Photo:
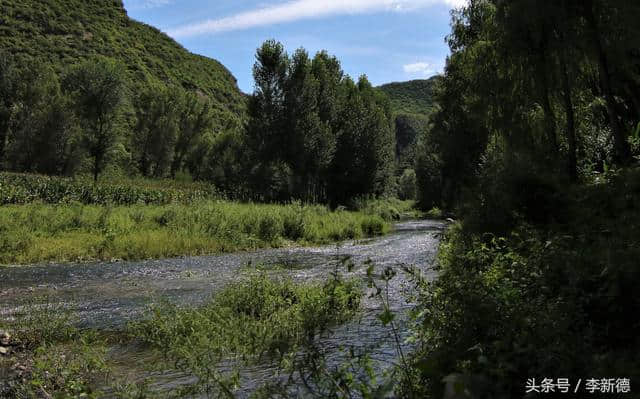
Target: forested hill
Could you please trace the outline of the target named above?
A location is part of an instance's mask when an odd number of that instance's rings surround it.
[[[211,98],[215,107],[222,111],[240,112],[244,107],[243,97],[232,74],[218,61],[190,53],[173,40],[155,28],[133,20],[129,18],[121,0],[2,0],[2,11],[0,15],[0,49],[14,55],[21,55],[51,63],[58,72],[68,65],[95,55],[109,56],[126,65],[130,81],[136,83],[162,82],[180,85],[187,89],[203,93]]]
[[[432,111],[434,106],[433,99],[433,93],[436,83],[442,77],[438,76],[434,76],[426,80],[415,80],[404,82],[398,82],[386,84],[379,87],[390,99],[394,111],[398,114],[419,114],[424,115],[428,114]]]
[[[419,136],[428,127],[429,117],[435,109],[434,98],[435,85],[441,77],[435,76],[426,80],[415,80],[404,82],[396,82],[379,86],[378,89],[387,95],[391,103],[392,109],[395,115],[396,137],[396,155],[398,171],[400,174],[403,170],[413,168],[415,157],[415,151]]]

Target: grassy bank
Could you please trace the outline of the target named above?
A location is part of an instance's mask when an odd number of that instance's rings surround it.
[[[0,264],[25,264],[50,261],[58,262],[119,259],[132,260],[206,254],[282,246],[294,243],[301,245],[322,244],[348,239],[355,239],[380,235],[389,231],[390,225],[379,216],[361,212],[331,211],[322,206],[241,204],[221,201],[205,201],[187,205],[180,204],[162,205],[103,206],[76,204],[43,204],[9,205],[0,207]]]

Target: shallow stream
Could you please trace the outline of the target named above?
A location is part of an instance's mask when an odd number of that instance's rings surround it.
[[[402,312],[412,305],[406,301],[412,287],[402,270],[402,266],[416,266],[428,280],[435,277],[433,266],[444,223],[437,221],[410,221],[396,224],[390,235],[374,239],[324,247],[271,249],[242,253],[133,262],[101,262],[85,264],[42,265],[0,268],[0,318],[8,318],[25,304],[37,298],[47,297],[48,302],[65,304],[76,312],[83,326],[107,330],[119,330],[129,321],[143,316],[149,305],[162,298],[184,306],[196,306],[208,300],[217,290],[258,268],[287,275],[297,281],[307,281],[328,278],[335,269],[337,256],[351,256],[356,266],[351,275],[364,277],[366,273],[366,260],[372,260],[378,272],[387,267],[395,268],[398,274],[389,284],[389,299],[392,310]],[[321,346],[326,352],[338,354],[343,347],[374,347],[375,359],[380,368],[397,361],[397,344],[390,328],[384,327],[377,318],[381,305],[379,299],[365,299],[363,313],[354,321],[334,328],[330,335],[322,339]],[[266,362],[246,369],[242,374],[244,390],[238,393],[241,398],[274,376],[274,365]],[[152,378],[155,389],[169,389],[189,382],[190,377],[176,373],[145,373],[131,378]],[[135,348],[113,348],[113,355],[121,359],[130,358],[139,364],[148,355]],[[406,338],[405,317],[398,320],[401,339]]]

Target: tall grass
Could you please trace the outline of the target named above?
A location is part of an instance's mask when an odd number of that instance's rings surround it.
[[[119,259],[132,260],[190,255],[198,255],[281,246],[294,242],[300,245],[322,244],[349,239],[355,239],[383,234],[391,228],[380,216],[354,212],[340,211],[332,212],[323,206],[243,204],[221,201],[206,201],[188,205],[179,204],[163,205],[102,206],[75,204],[45,204],[9,205],[0,207],[0,264],[25,264],[50,261],[58,262]]]
[[[214,351],[222,358],[236,354],[258,358],[264,354],[285,354],[294,346],[314,337],[315,333],[329,326],[348,320],[360,306],[361,290],[357,282],[331,279],[323,283],[296,284],[286,279],[270,278],[263,274],[255,274],[244,280],[230,285],[221,292],[215,295],[209,303],[196,309],[181,308],[167,303],[155,306],[149,319],[130,325],[130,335],[164,351],[174,352],[173,356],[180,356],[184,350],[197,351],[194,347],[205,343],[207,351]]]
[[[357,198],[352,201],[351,208],[368,215],[377,215],[388,221],[394,221],[412,219],[419,219],[425,216],[424,214],[416,208],[414,200],[402,200],[395,198],[381,198],[377,199],[371,198]]]
[[[196,376],[198,380],[189,393],[204,392],[209,397],[233,397],[232,389],[239,384],[238,375],[220,372],[219,362],[234,358],[242,364],[255,362],[267,357],[279,361],[285,361],[300,348],[314,341],[317,336],[331,326],[341,323],[354,316],[360,305],[362,290],[359,284],[353,281],[346,281],[337,276],[323,283],[294,284],[289,280],[274,279],[261,275],[254,275],[246,280],[233,284],[213,297],[210,303],[195,309],[182,308],[167,304],[156,306],[151,318],[131,325],[129,331],[132,336],[161,352],[171,365],[188,374]]]

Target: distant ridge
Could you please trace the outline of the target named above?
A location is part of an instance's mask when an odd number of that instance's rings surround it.
[[[441,78],[439,75],[425,80],[413,80],[405,82],[396,82],[379,86],[378,89],[386,94],[389,99],[395,115],[396,135],[396,149],[397,167],[400,174],[402,170],[413,168],[416,154],[416,148],[420,135],[428,128],[430,117],[435,108],[434,93],[436,85]]]
[[[398,114],[417,114],[426,115],[430,114],[433,109],[434,105],[433,97],[434,93],[434,89],[441,76],[435,76],[425,80],[413,80],[405,82],[396,82],[383,85],[378,87],[389,97],[393,110]]]

